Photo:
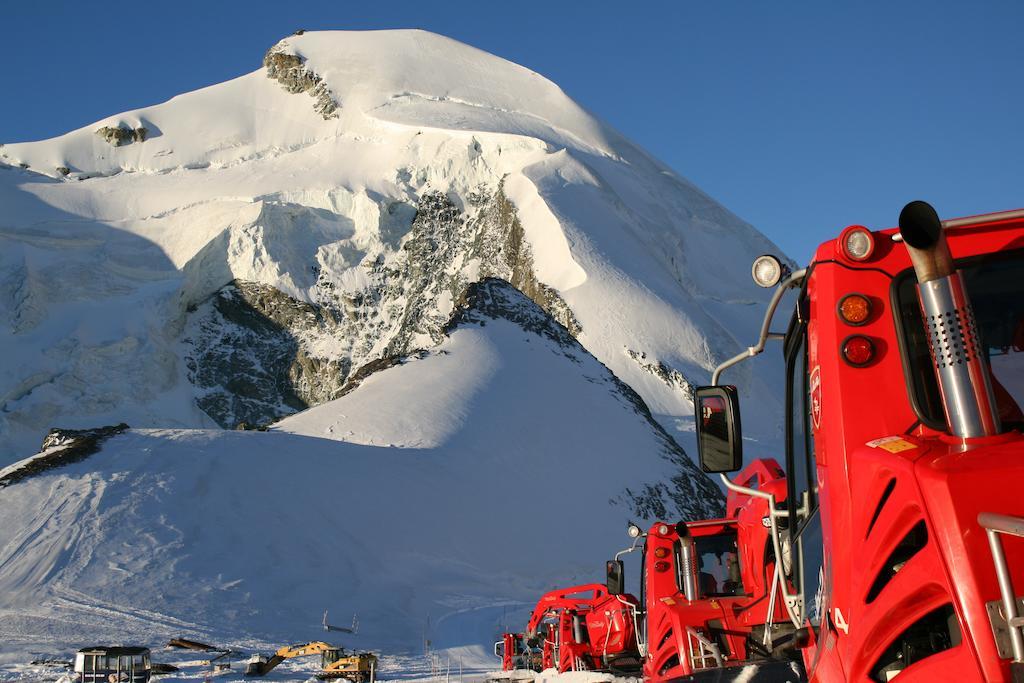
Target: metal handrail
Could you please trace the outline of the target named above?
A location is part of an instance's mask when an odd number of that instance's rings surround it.
[[[1024,518],[1016,517],[994,513],[983,512],[978,515],[978,523],[986,530],[996,572],[1013,653],[1013,663],[1024,664],[1024,618],[1018,615],[1016,596],[999,534],[1006,534],[1024,538]]]
[[[770,327],[776,310],[783,296],[789,289],[802,283],[807,272],[806,268],[794,272],[776,288],[769,303],[762,325],[757,343],[739,354],[719,364],[713,372],[710,385],[718,385],[718,381],[722,372],[733,365],[760,354],[764,350],[766,342],[770,339],[776,339],[780,340],[784,338],[783,334],[770,332]]]
[[[774,315],[784,295],[789,289],[802,285],[809,269],[804,268],[794,272],[776,287],[763,319],[757,342],[743,352],[723,362],[713,371],[711,385],[718,385],[722,372],[728,368],[763,352],[768,340],[784,340],[784,334],[770,332]],[[736,484],[724,474],[720,474],[721,480],[727,489],[753,497],[765,499],[769,505],[770,531],[777,565],[783,561],[778,519],[789,516],[788,511],[777,509],[774,495],[769,493]],[[783,598],[783,602],[790,620],[798,628],[801,623],[803,597],[799,594],[793,595],[788,592],[783,573],[778,572],[779,585]]]
[[[688,637],[687,644],[690,651],[689,655],[691,670],[705,669],[709,668],[707,665],[707,659],[714,659],[716,667],[721,668],[724,664],[724,659],[717,644],[702,635],[691,626],[686,626],[685,629]],[[696,655],[693,650],[693,640],[696,640],[698,644],[698,650]],[[700,665],[697,664],[699,659]]]

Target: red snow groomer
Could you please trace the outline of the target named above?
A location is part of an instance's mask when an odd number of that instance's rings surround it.
[[[645,535],[635,524],[629,527],[635,544],[608,563],[608,591],[614,594],[624,590],[623,554],[637,550],[642,551],[641,592],[644,622],[643,655],[643,678],[654,683],[687,679],[699,675],[714,675],[728,681],[728,669],[756,661],[778,660],[772,666],[792,675],[790,642],[794,629],[789,623],[780,593],[775,553],[766,524],[769,508],[766,499],[731,492],[726,503],[726,518],[669,524],[656,521]],[[773,460],[764,459],[752,462],[737,479],[745,485],[785,501],[786,483],[781,467]]]
[[[902,210],[897,231],[852,226],[819,247],[809,267],[790,273],[775,257],[761,256],[752,269],[757,284],[775,288],[756,344],[715,369],[711,386],[696,391],[697,438],[704,471],[721,473],[729,490],[765,500],[772,546],[783,570],[776,583],[810,679],[823,682],[1024,681],[1024,620],[1020,615],[1024,578],[1024,413],[1024,210],[941,222],[930,205],[914,201]],[[743,463],[737,389],[718,384],[724,370],[763,351],[768,340],[780,340],[786,372],[785,404],[787,497],[726,478]],[[771,331],[784,297],[788,308],[785,333]]]
[[[616,673],[637,673],[640,668],[637,640],[636,623],[638,601],[633,596],[625,594],[611,595],[603,584],[586,584],[548,592],[541,597],[531,615],[525,634],[526,645],[542,648],[542,669],[556,668],[559,672],[580,671],[610,671]]]

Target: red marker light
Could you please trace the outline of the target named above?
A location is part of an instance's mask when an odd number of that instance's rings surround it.
[[[859,335],[854,335],[846,338],[842,343],[841,348],[841,355],[847,363],[855,367],[862,367],[868,364],[874,359],[875,351],[874,344],[866,337]]]
[[[658,561],[654,563],[654,568],[656,572],[665,572],[670,568],[670,564],[666,561]]]

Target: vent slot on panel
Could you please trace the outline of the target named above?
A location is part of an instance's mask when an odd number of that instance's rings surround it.
[[[875,579],[866,598],[867,603],[873,602],[885,587],[915,554],[916,554],[927,544],[928,538],[927,527],[922,519],[909,531],[892,552]]]
[[[893,492],[896,484],[896,479],[891,477],[880,498],[870,522],[866,535],[866,539],[869,536],[877,520],[889,498]]]
[[[871,669],[872,680],[882,683],[892,680],[902,671],[911,665],[933,655],[957,646],[961,643],[961,633],[958,621],[952,605],[947,604],[929,613],[913,624],[896,638]]]
[[[659,672],[660,675],[664,675],[667,671],[677,666],[679,666],[680,662],[679,658],[678,653],[673,655],[667,660],[662,668]]]

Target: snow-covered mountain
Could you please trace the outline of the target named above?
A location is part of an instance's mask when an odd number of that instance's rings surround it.
[[[525,68],[440,36],[420,31],[306,32],[274,45],[259,71],[157,105],[119,115],[51,140],[0,147],[0,274],[0,448],[8,461],[32,451],[50,426],[82,427],[125,421],[137,427],[258,425],[340,395],[350,375],[369,362],[433,346],[466,285],[488,275],[510,281],[571,330],[585,347],[635,389],[668,426],[689,415],[688,384],[702,382],[717,360],[750,343],[759,296],[749,284],[749,262],[774,246],[748,225],[574,103],[556,85]]]
[[[574,103],[558,87],[534,72],[440,36],[418,31],[303,33],[273,45],[259,71],[48,140],[0,146],[0,467],[35,451],[47,428],[127,423],[136,429],[108,439],[99,451],[48,470],[51,452],[0,490],[0,597],[0,634],[16,662],[27,653],[56,654],[79,642],[109,640],[156,642],[182,631],[244,646],[302,640],[324,607],[359,611],[367,646],[415,650],[428,616],[446,624],[435,636],[441,647],[469,647],[481,662],[500,613],[559,583],[601,580],[602,560],[623,545],[625,520],[708,516],[719,510],[722,494],[686,455],[693,385],[705,382],[713,365],[752,342],[765,298],[748,281],[752,258],[777,249],[758,232]],[[730,375],[760,401],[744,415],[745,435],[771,443],[776,436],[777,398],[755,366]]]
[[[346,396],[285,420],[271,432],[139,430],[108,438],[98,453],[0,487],[0,634],[11,663],[58,654],[70,643],[131,641],[159,644],[178,634],[243,647],[317,637],[317,619],[324,608],[359,612],[362,642],[392,654],[416,647],[429,617],[448,626],[438,634],[436,647],[468,646],[467,661],[494,665],[485,649],[504,610],[519,608],[556,584],[599,580],[604,559],[626,542],[625,521],[640,518],[702,518],[721,513],[722,495],[650,416],[642,400],[530,300],[502,280],[486,280],[470,287],[440,345],[373,374]]]

